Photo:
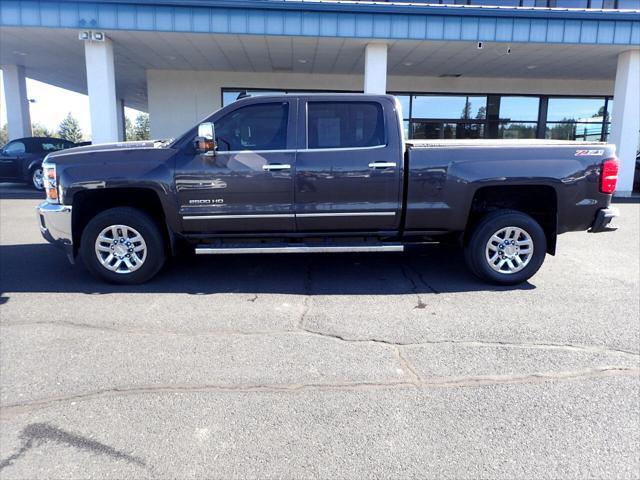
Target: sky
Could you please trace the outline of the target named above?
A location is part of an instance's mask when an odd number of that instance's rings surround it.
[[[90,137],[91,131],[88,96],[43,83],[32,79],[26,79],[27,95],[29,99],[34,101],[30,103],[30,114],[32,123],[40,123],[49,130],[56,131],[60,121],[70,113],[79,121],[82,131],[86,137]],[[7,122],[6,104],[4,96],[4,89],[2,79],[2,73],[0,70],[0,127]],[[136,110],[125,107],[125,115],[133,121],[140,112]]]

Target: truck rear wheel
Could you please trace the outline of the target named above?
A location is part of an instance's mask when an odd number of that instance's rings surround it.
[[[99,279],[118,284],[136,284],[145,282],[154,276],[163,266],[165,259],[165,249],[162,235],[153,219],[143,212],[133,208],[119,207],[107,210],[95,216],[86,226],[82,234],[80,249],[83,261],[89,271]]]
[[[543,228],[531,217],[521,212],[510,210],[500,210],[491,213],[484,217],[476,226],[465,248],[465,259],[472,272],[482,280],[499,285],[514,285],[524,282],[533,276],[541,266],[546,255],[546,238]]]

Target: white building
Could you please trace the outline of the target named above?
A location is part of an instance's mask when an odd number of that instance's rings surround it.
[[[90,95],[93,142],[123,140],[123,105],[149,112],[153,137],[174,137],[243,92],[340,91],[399,94],[404,107],[405,129],[410,138],[520,138],[525,137],[606,140],[617,144],[621,167],[618,195],[631,193],[640,126],[640,0],[435,0],[428,2],[369,2],[322,0],[119,0],[87,1],[48,0],[32,1],[2,0],[0,7],[0,62],[3,67],[10,137],[28,136],[30,128],[24,76]]]

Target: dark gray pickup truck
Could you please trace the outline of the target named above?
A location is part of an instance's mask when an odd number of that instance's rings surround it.
[[[547,253],[554,254],[557,235],[569,231],[608,231],[617,211],[609,206],[616,183],[618,166],[614,145],[549,141],[404,141],[400,103],[392,96],[355,95],[295,95],[246,98],[221,109],[176,140],[94,145],[49,154],[43,163],[47,200],[36,209],[43,237],[65,249],[72,263],[79,253],[90,272],[112,283],[137,283],[147,281],[161,269],[166,257],[187,247],[197,254],[331,252],[398,252],[432,242],[456,241],[472,272],[485,281],[504,285],[522,283],[538,271]]]

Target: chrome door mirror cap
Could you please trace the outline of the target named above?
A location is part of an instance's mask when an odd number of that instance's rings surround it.
[[[202,154],[208,156],[213,156],[217,146],[215,140],[215,131],[214,124],[210,122],[203,122],[198,127],[198,134],[194,141],[194,145],[197,151]]]
[[[213,122],[205,122],[198,125],[198,137],[201,137],[207,140],[214,140],[215,136],[215,131]]]

